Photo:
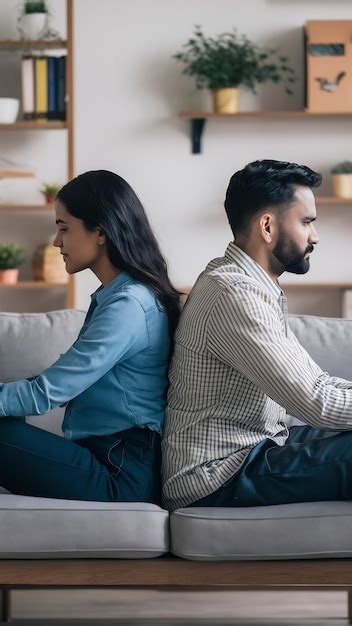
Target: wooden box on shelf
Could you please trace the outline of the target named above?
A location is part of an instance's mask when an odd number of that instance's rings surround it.
[[[33,278],[37,281],[43,281],[49,283],[64,284],[68,283],[69,276],[66,270],[59,248],[54,247],[51,242],[48,242],[40,246],[34,252],[32,259]]]
[[[307,22],[306,27],[306,104],[308,112],[345,112],[352,111],[352,75],[350,71],[352,60],[352,20],[316,20]]]

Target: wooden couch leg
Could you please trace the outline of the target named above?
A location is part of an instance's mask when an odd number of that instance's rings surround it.
[[[10,590],[8,589],[0,589],[0,613],[1,621],[4,622],[9,622],[11,621],[10,612]]]

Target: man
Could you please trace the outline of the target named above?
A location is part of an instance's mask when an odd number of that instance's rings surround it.
[[[312,189],[320,185],[322,176],[305,166],[272,160],[252,162],[232,176],[226,193],[225,207],[234,238],[227,248],[225,255],[210,262],[193,287],[181,317],[175,338],[175,348],[170,370],[170,383],[163,446],[163,505],[171,510],[185,506],[252,506],[307,501],[352,499],[352,382],[330,376],[318,366],[299,343],[289,328],[286,299],[278,283],[279,276],[285,271],[303,274],[309,270],[309,257],[318,241],[315,225],[316,209]],[[286,414],[294,415],[307,424],[288,429]]]

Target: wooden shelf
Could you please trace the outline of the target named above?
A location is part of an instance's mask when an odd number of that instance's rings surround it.
[[[4,284],[0,284],[0,288],[23,289],[41,289],[62,288],[67,289],[68,283],[50,283],[42,281],[20,281],[17,283],[8,285]]]
[[[31,171],[20,170],[16,171],[17,170],[12,170],[0,169],[0,180],[5,178],[7,179],[12,178],[10,179],[17,178],[15,179],[22,178],[33,178],[34,176],[33,172]]]
[[[312,289],[336,289],[341,290],[352,289],[352,283],[311,283],[307,282],[297,283],[287,283],[282,282],[284,283],[280,283],[280,287],[284,290],[289,289],[301,289],[305,290]],[[187,295],[191,292],[192,286],[182,286],[184,287],[176,286],[179,292]]]
[[[238,119],[252,118],[265,119],[315,119],[328,118],[332,119],[339,118],[352,118],[352,111],[340,112],[312,112],[305,110],[300,110],[288,111],[241,111],[237,113],[219,113],[203,111],[185,111],[178,114],[181,118],[190,120],[191,124],[191,132],[192,154],[200,154],[202,150],[202,137],[207,119],[229,119],[233,120]]]
[[[316,196],[315,199],[317,204],[338,205],[336,204],[343,205],[347,205],[352,204],[352,198],[345,198],[330,196],[332,197],[324,196]]]
[[[40,210],[49,211],[54,209],[53,205],[51,204],[0,204],[0,211],[10,212],[14,210],[33,211]]]
[[[68,127],[66,121],[54,120],[49,121],[45,120],[40,121],[20,121],[13,123],[9,124],[4,123],[0,123],[0,130],[33,129],[37,130],[60,129],[64,129]]]
[[[50,40],[0,40],[0,50],[14,50],[18,49],[21,50],[31,48],[43,49],[48,48],[67,48],[67,41],[59,39],[54,39]]]
[[[341,290],[352,289],[352,283],[312,283],[307,282],[303,283],[280,283],[280,285],[284,290],[292,288],[293,289],[302,289],[306,290],[311,289],[336,289]]]
[[[180,113],[180,117],[190,119],[228,118],[232,119],[249,117],[264,118],[315,118],[328,117],[332,118],[339,117],[352,117],[352,111],[340,112],[312,112],[305,110],[289,110],[285,111],[241,111],[237,113],[220,113],[201,111],[185,111]]]

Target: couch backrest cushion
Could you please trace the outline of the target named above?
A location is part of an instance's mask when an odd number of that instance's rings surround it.
[[[46,313],[0,313],[0,382],[8,381],[35,376],[56,361],[58,357],[70,347],[77,337],[85,317],[85,312],[71,309],[54,311]],[[65,408],[57,407],[45,415],[39,416],[27,416],[27,422],[59,435],[63,435],[61,427]]]
[[[328,372],[330,375],[352,380],[352,319],[332,318],[326,318],[317,316],[301,315],[290,316],[290,326],[300,342],[312,357],[320,366],[323,370]]]
[[[75,340],[84,321],[85,313],[74,309],[53,311],[46,313],[0,313],[0,381],[4,381],[19,378],[27,378],[37,374],[57,360],[61,353],[65,352]]]

